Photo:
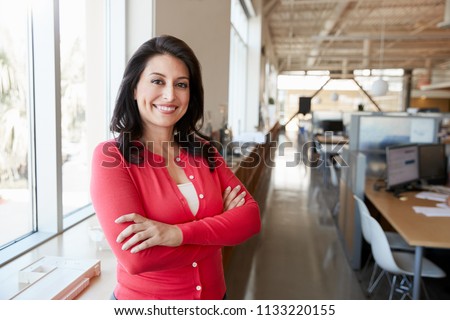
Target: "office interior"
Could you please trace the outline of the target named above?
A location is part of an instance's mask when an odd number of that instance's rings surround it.
[[[450,0],[373,1],[363,0],[140,0],[114,1],[41,0],[31,2],[17,1],[0,12],[0,60],[1,74],[0,140],[0,215],[3,222],[0,228],[0,299],[109,299],[115,284],[115,260],[104,238],[89,199],[90,154],[98,142],[111,138],[108,125],[117,91],[126,62],[141,43],[156,35],[170,34],[185,40],[192,48],[201,62],[205,93],[205,119],[202,131],[221,144],[223,157],[261,206],[262,231],[239,246],[222,248],[228,299],[337,300],[389,299],[392,286],[385,275],[375,285],[371,277],[376,261],[362,231],[361,218],[354,196],[363,199],[373,219],[387,232],[395,233],[410,246],[400,253],[393,248],[394,256],[409,255],[411,272],[393,292],[392,299],[448,299],[450,295],[450,242],[448,230],[450,217],[414,213],[413,206],[435,207],[445,196],[448,185],[450,143]],[[435,162],[427,167],[440,168],[438,180],[420,176],[418,152],[413,176],[389,188],[387,152],[400,146],[418,148],[425,145],[442,147],[444,162]],[[430,261],[445,273],[443,277],[423,277],[413,272],[426,269],[426,261]],[[442,196],[439,201],[416,199],[415,193],[432,192]],[[77,265],[76,269],[64,268],[63,264]],[[58,281],[51,279],[54,274],[62,275]]]

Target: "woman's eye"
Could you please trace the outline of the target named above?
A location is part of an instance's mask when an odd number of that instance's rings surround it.
[[[177,86],[181,88],[188,88],[188,83],[178,83]]]
[[[163,81],[158,79],[153,79],[155,80],[151,80],[151,83],[159,85],[164,83],[163,82]]]

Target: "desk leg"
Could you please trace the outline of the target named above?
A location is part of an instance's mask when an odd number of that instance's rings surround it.
[[[421,276],[422,267],[423,247],[419,246],[415,246],[415,257],[414,272],[413,293],[413,297],[411,297],[415,300],[420,299]]]

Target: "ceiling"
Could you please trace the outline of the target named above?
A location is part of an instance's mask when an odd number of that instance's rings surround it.
[[[338,74],[350,74],[355,69],[376,69],[399,68],[414,70],[418,68],[446,70],[450,70],[450,0],[264,0],[263,9],[266,44],[264,50],[274,58],[279,73],[313,70],[329,70]]]

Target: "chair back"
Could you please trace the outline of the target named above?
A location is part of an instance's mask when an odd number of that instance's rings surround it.
[[[363,216],[370,216],[370,214],[366,205],[365,204],[358,196],[354,195],[354,199],[355,199],[360,217],[362,233],[364,238],[367,243],[371,244],[371,231],[370,220],[366,219],[363,219]]]
[[[367,216],[363,215],[363,219],[367,220],[369,225],[371,229],[371,247],[373,256],[378,266],[390,273],[397,274],[404,273],[398,266],[394,258],[386,235],[380,224],[371,216]]]

